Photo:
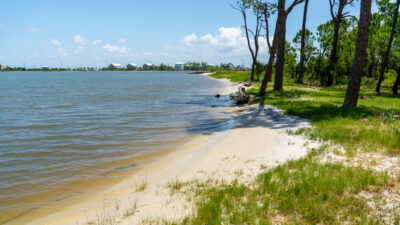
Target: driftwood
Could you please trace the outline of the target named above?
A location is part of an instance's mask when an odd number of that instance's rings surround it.
[[[250,100],[252,101],[254,100],[254,96],[251,96],[247,94],[244,87],[240,86],[238,87],[238,91],[239,92],[230,94],[230,98],[236,102],[236,104],[240,105],[241,104],[245,104],[250,102]]]
[[[243,85],[246,87],[248,87],[252,86],[252,84],[251,80],[246,81]]]

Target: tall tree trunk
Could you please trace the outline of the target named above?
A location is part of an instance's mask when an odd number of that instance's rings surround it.
[[[277,26],[279,26],[277,45],[277,55],[276,70],[275,75],[274,86],[273,90],[276,91],[282,91],[283,89],[283,78],[284,68],[285,56],[286,26],[286,19],[285,0],[279,0],[278,5],[278,13]]]
[[[375,70],[375,56],[373,50],[374,49],[370,49],[370,54],[371,62],[368,68],[368,77],[371,78],[372,78]]]
[[[341,17],[338,17],[335,21],[334,27],[334,31],[332,45],[331,50],[329,67],[328,80],[326,84],[328,86],[332,86],[334,82],[334,79],[333,74],[335,70],[336,66],[337,58],[337,51],[339,39],[339,33],[341,22],[342,21]]]
[[[355,54],[353,64],[351,71],[347,90],[346,95],[343,106],[346,107],[356,107],[358,101],[362,77],[364,70],[365,62],[367,51],[369,32],[370,25],[371,19],[371,4],[372,0],[361,0],[360,17],[358,27],[358,34],[357,38]]]
[[[396,81],[395,82],[393,88],[392,86],[392,91],[394,95],[397,95],[398,94],[398,90],[400,83],[400,66],[399,66],[396,71],[397,73]]]
[[[250,81],[252,82],[254,79],[255,69],[256,61],[253,59],[251,70]]]
[[[263,97],[265,96],[266,89],[269,81],[271,81],[272,78],[273,66],[275,59],[276,51],[276,47],[278,38],[279,30],[279,25],[277,20],[276,24],[273,41],[272,45],[269,52],[269,59],[267,67],[262,82],[258,95],[258,96]]]
[[[381,89],[381,85],[384,79],[384,75],[386,68],[388,64],[389,57],[390,51],[392,44],[394,36],[397,23],[398,16],[399,12],[399,8],[400,0],[397,0],[396,5],[396,10],[394,13],[394,19],[392,27],[392,29],[389,41],[385,55],[383,59],[382,66],[381,66],[379,79],[376,88],[376,92],[379,93],[380,93]]]
[[[305,51],[304,53],[305,45],[305,40],[306,24],[307,16],[308,4],[309,0],[306,0],[305,3],[303,15],[303,20],[302,29],[301,40],[300,59],[300,67],[299,76],[297,82],[297,83],[302,84],[304,83],[303,78],[304,78],[305,62]]]

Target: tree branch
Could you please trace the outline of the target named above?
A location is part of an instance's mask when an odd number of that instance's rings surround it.
[[[330,6],[330,12],[333,20],[336,20],[336,17],[333,11],[334,5],[337,3],[335,2],[337,1],[333,0],[333,3],[332,0],[329,0]]]
[[[304,0],[295,0],[289,8],[285,11],[286,15],[287,16],[288,16],[295,6],[304,2]]]

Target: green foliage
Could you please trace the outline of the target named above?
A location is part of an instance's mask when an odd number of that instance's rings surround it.
[[[266,69],[266,67],[267,65],[262,63],[258,61],[257,62],[255,66],[255,69],[256,81],[259,81],[260,79],[260,75],[264,73]]]
[[[314,46],[314,41],[315,43],[316,39],[312,32],[310,30],[306,29],[305,32],[305,43],[304,52],[305,60],[305,64],[307,64],[311,57],[316,54],[316,50],[318,49]],[[301,40],[302,30],[300,30],[293,39],[293,43],[294,43],[298,52],[300,52],[301,46]]]
[[[296,77],[297,69],[297,63],[296,59],[297,57],[297,53],[295,48],[291,46],[289,42],[286,42],[285,53],[285,72],[290,75],[291,79],[292,78]]]

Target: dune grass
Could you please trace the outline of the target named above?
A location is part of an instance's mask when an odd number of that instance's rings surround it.
[[[380,218],[372,218],[368,216],[372,209],[367,205],[366,200],[356,196],[361,190],[376,191],[388,184],[387,174],[380,174],[358,168],[350,168],[337,164],[320,164],[314,161],[311,155],[304,159],[288,162],[272,170],[259,175],[258,179],[251,185],[240,184],[237,180],[227,184],[213,184],[209,182],[207,185],[198,186],[197,192],[197,212],[192,216],[186,218],[181,224],[275,224],[280,221],[286,224],[339,224],[343,221],[348,221],[352,224],[375,224],[380,222]]]

